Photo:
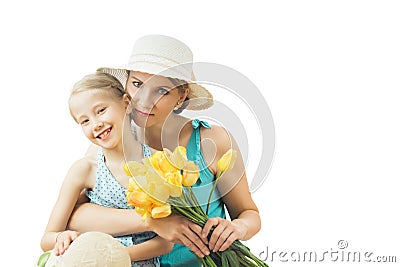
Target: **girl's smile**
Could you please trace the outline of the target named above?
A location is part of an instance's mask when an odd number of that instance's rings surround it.
[[[96,136],[97,139],[99,139],[103,141],[105,140],[111,135],[112,127],[110,127],[106,129]]]

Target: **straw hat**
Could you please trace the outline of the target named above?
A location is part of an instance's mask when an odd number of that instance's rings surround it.
[[[172,37],[161,35],[147,35],[140,38],[135,42],[131,56],[127,65],[119,67],[115,67],[99,68],[98,71],[109,73],[121,81],[124,86],[126,85],[127,75],[127,71],[131,70],[175,78],[188,82],[189,88],[189,92],[188,97],[190,101],[186,109],[197,110],[205,109],[213,105],[213,98],[210,92],[202,86],[196,83],[195,77],[193,73],[193,55],[189,47],[182,42]]]
[[[88,232],[79,236],[71,245],[63,256],[62,263],[62,267],[73,267],[77,266],[84,267],[102,267],[106,266],[111,267],[130,267],[131,265],[130,257],[127,250],[121,243],[111,236],[107,234],[99,232]]]

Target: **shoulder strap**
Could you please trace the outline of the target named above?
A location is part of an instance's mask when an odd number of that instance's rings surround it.
[[[200,119],[196,119],[192,121],[192,124],[193,130],[187,146],[187,150],[190,151],[196,151],[190,156],[198,157],[201,153],[201,140],[200,131],[201,127],[207,128],[211,128],[211,127],[207,122],[199,120]],[[191,158],[192,161],[195,158]]]
[[[104,159],[104,154],[102,149],[101,146],[98,150],[97,155],[97,165],[99,166],[101,163],[102,165],[105,164]]]
[[[142,144],[143,156],[144,158],[151,157],[152,153],[148,145],[144,144]]]

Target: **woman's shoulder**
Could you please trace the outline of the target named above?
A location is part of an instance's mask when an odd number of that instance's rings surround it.
[[[236,143],[231,134],[226,128],[216,125],[209,125],[212,127],[208,128],[202,127],[200,131],[201,139],[201,147],[205,158],[207,162],[211,162],[216,163],[215,159],[221,158],[223,154],[231,148],[236,147]],[[217,166],[212,166],[215,167]]]
[[[223,143],[220,145],[229,144],[232,137],[229,131],[225,128],[218,125],[210,124],[209,123],[210,127],[209,128],[205,127],[201,127],[200,131],[201,137],[201,139],[210,139],[214,141],[217,146],[219,145],[217,144]]]

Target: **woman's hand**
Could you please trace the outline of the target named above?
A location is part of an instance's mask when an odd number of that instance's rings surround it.
[[[80,233],[75,231],[68,230],[59,233],[56,238],[56,243],[54,248],[54,252],[56,256],[62,255],[68,248],[73,241],[80,235]]]
[[[213,218],[209,218],[203,228],[202,233],[202,237],[206,239],[210,232],[214,228],[208,243],[208,248],[214,252],[226,250],[235,240],[240,240],[245,236],[247,231],[247,227],[242,223],[238,220],[229,221],[229,220],[218,217]]]
[[[205,255],[209,255],[210,252],[207,246],[207,238],[201,238],[202,228],[196,224],[179,215],[172,214],[169,216],[164,218],[160,218],[154,219],[148,218],[147,220],[150,228],[160,236],[168,241],[181,244],[189,248],[195,254],[200,257],[204,257]]]

